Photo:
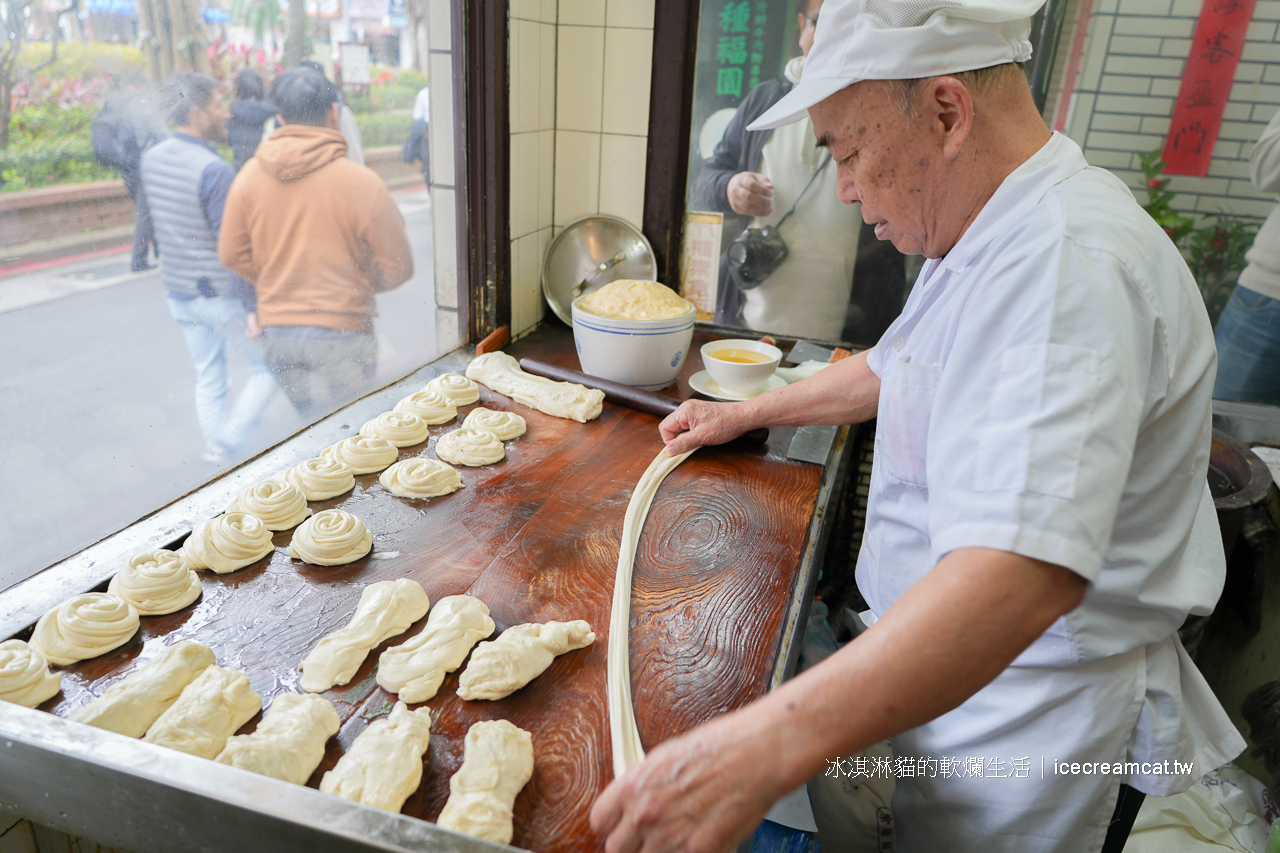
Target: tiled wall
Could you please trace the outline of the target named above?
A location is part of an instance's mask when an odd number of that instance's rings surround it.
[[[643,210],[654,8],[653,0],[510,0],[510,35],[512,302],[513,332],[518,335],[532,329],[543,317],[540,277],[543,254],[557,230],[580,216],[603,213],[619,216],[640,227]]]
[[[428,8],[429,78],[431,82],[430,118],[429,122],[431,177],[430,194],[432,203],[434,267],[437,308],[437,341],[441,352],[448,352],[458,345],[461,338],[459,317],[457,227],[455,188],[454,102],[451,4],[447,2],[430,2]]]
[[[1075,98],[1066,133],[1082,145],[1090,163],[1115,171],[1143,201],[1146,197],[1137,153],[1163,146],[1202,0],[1097,0],[1091,17]],[[1255,189],[1249,181],[1248,158],[1266,123],[1280,110],[1280,42],[1277,38],[1277,24],[1280,20],[1280,0],[1258,0],[1207,177],[1173,176],[1169,189],[1179,193],[1174,206],[1188,215],[1224,212],[1264,216],[1274,205],[1275,199]]]

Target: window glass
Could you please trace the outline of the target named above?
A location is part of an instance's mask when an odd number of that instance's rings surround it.
[[[309,4],[305,20],[288,20],[288,4],[239,3],[205,9],[199,21],[178,14],[197,6],[164,0],[93,2],[60,13],[42,3],[6,3],[0,55],[0,127],[0,334],[0,465],[5,484],[0,501],[0,590],[114,532],[375,388],[382,387],[457,345],[455,335],[437,332],[434,233],[454,233],[452,205],[436,210],[430,200],[429,90],[426,72],[408,66],[416,55],[425,70],[429,51],[410,42],[411,23],[376,2],[377,16],[362,17],[361,4]],[[446,77],[429,81],[434,92],[454,84]]]

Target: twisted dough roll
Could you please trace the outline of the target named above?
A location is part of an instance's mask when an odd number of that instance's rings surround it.
[[[215,761],[303,786],[324,757],[326,741],[340,729],[340,719],[333,704],[319,696],[287,692],[276,697],[253,733],[230,737]]]
[[[483,430],[464,427],[441,436],[436,446],[436,453],[439,458],[448,462],[474,467],[492,464],[502,460],[506,456],[503,444],[493,433]]]
[[[382,414],[368,421],[361,427],[360,434],[366,436],[380,436],[397,447],[403,447],[418,444],[427,440],[429,433],[427,422],[415,414],[403,411],[391,411]]]
[[[143,740],[204,758],[213,759],[222,751],[228,738],[261,710],[261,695],[252,689],[248,676],[216,665],[211,665],[204,668],[197,677],[186,686],[173,704],[160,715],[148,729]]]
[[[372,534],[360,518],[342,510],[332,509],[317,513],[301,525],[295,532],[288,550],[291,556],[313,565],[330,566],[345,564],[358,560],[370,551],[373,539]]]
[[[285,472],[283,479],[298,488],[308,501],[326,500],[355,488],[354,471],[347,464],[332,457],[321,456],[302,462]]]
[[[516,796],[532,776],[534,761],[531,734],[506,720],[491,720],[474,723],[466,734],[463,765],[450,779],[450,796],[438,820],[439,827],[502,844],[510,843],[513,833],[513,807]]]
[[[247,513],[262,520],[267,529],[273,531],[285,530],[296,526],[312,514],[306,498],[297,486],[282,479],[267,479],[254,484],[230,502],[225,511]]]
[[[396,411],[405,412],[417,415],[429,424],[442,424],[452,420],[457,416],[457,404],[451,399],[438,391],[423,389],[400,400],[393,409]]]
[[[451,493],[463,487],[462,477],[455,469],[443,462],[423,457],[399,461],[380,475],[379,482],[392,493],[398,496],[408,498],[429,498]]]
[[[188,538],[179,554],[189,567],[196,570],[208,569],[220,574],[232,572],[252,564],[273,550],[271,533],[258,517],[244,513],[232,512],[198,524]]]
[[[591,645],[596,637],[590,626],[584,619],[568,622],[527,623],[510,627],[494,641],[481,642],[473,651],[467,667],[460,676],[458,695],[465,700],[497,700],[507,696],[524,686],[547,669],[558,655]]]
[[[358,435],[343,440],[322,451],[321,456],[328,457],[344,463],[350,467],[355,475],[366,474],[380,471],[395,462],[399,456],[397,447],[381,436]]]
[[[460,666],[474,644],[490,635],[495,627],[486,604],[473,596],[455,595],[439,600],[429,614],[427,622],[422,631],[405,642],[383,652],[378,663],[377,682],[383,689],[398,694],[401,701],[415,704],[427,701],[435,696],[446,674],[455,670]]]
[[[478,384],[467,377],[454,373],[446,373],[430,381],[423,390],[430,391],[436,391],[453,401],[458,406],[466,405],[476,402],[479,398],[479,391]]]
[[[50,673],[48,663],[39,651],[21,640],[0,641],[0,701],[6,701],[33,708],[50,698],[59,692],[62,673]]]
[[[424,706],[411,712],[403,702],[397,702],[387,717],[374,721],[358,736],[333,768],[324,775],[319,786],[320,791],[366,805],[398,813],[409,796],[417,790],[421,781],[424,763],[422,759],[430,744],[431,710]]]
[[[182,641],[165,649],[144,666],[111,685],[108,690],[70,718],[78,722],[137,738],[142,737],[163,712],[175,703],[185,688],[205,669],[215,664],[215,654],[210,648],[194,641]]]
[[[106,593],[85,593],[62,603],[42,616],[34,629],[30,645],[51,664],[64,665],[99,656],[124,644],[135,634],[140,624],[138,612],[134,606],[117,595]]]
[[[403,632],[429,611],[429,599],[423,587],[414,580],[402,578],[396,580],[376,582],[364,588],[355,612],[345,627],[323,637],[302,663],[303,676],[300,682],[302,690],[312,693],[324,692],[336,685],[349,683],[371,650],[386,640]]]
[[[141,615],[161,615],[175,612],[194,602],[200,596],[202,589],[201,582],[195,571],[185,564],[178,554],[169,550],[159,549],[141,553],[129,559],[111,580],[108,591],[119,596],[134,606]]]
[[[492,410],[482,407],[478,407],[467,416],[463,423],[463,427],[484,430],[492,433],[502,441],[508,441],[523,435],[527,429],[525,418],[510,412]]]

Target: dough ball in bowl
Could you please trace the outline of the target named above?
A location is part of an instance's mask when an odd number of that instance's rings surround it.
[[[253,515],[263,521],[268,530],[276,531],[289,529],[296,526],[312,514],[306,498],[298,487],[283,479],[267,479],[254,484],[231,501],[226,508],[226,512],[241,512]]]
[[[461,476],[456,470],[444,462],[423,457],[401,460],[386,470],[379,478],[379,482],[392,493],[400,497],[411,498],[431,498],[451,493],[463,487]]]
[[[352,490],[355,484],[354,473],[346,463],[329,456],[320,456],[302,462],[285,472],[283,479],[297,487],[308,501],[324,500]]]
[[[505,450],[501,441],[494,434],[484,430],[464,427],[446,434],[440,438],[436,446],[436,454],[440,459],[451,463],[474,467],[493,464],[505,458]]]
[[[332,509],[317,513],[301,525],[294,533],[289,549],[290,555],[306,563],[323,566],[341,565],[353,562],[368,554],[371,549],[373,537],[362,520],[353,514],[337,509]]]
[[[99,656],[122,645],[135,635],[140,623],[137,609],[118,595],[107,593],[85,593],[62,603],[42,616],[34,629],[30,645],[50,663],[56,665],[66,665]]]
[[[274,547],[270,532],[260,519],[250,514],[232,512],[198,524],[185,542],[180,554],[184,562],[192,569],[208,569],[220,574],[232,572],[250,565],[271,552]]]
[[[401,411],[391,411],[382,414],[366,422],[361,428],[360,433],[366,436],[380,436],[397,447],[403,447],[418,444],[426,441],[429,435],[428,425],[426,421],[414,414]]]
[[[138,554],[128,560],[111,580],[108,591],[119,596],[134,606],[141,615],[162,615],[175,612],[194,602],[201,594],[202,586],[198,575],[173,551],[159,549]]]
[[[321,456],[326,456],[347,464],[356,475],[372,473],[383,470],[397,460],[399,455],[397,446],[379,435],[359,435],[345,439],[321,452]]]
[[[528,428],[525,419],[519,415],[509,412],[491,410],[483,407],[478,407],[468,414],[463,423],[463,427],[484,430],[492,433],[502,441],[512,440],[524,434]]]
[[[446,373],[430,381],[424,389],[428,391],[436,391],[451,399],[458,406],[468,405],[479,400],[479,385],[474,381],[457,373]]]
[[[393,410],[414,414],[420,417],[429,424],[434,425],[446,423],[457,417],[457,404],[450,398],[435,390],[423,389],[400,400]]]

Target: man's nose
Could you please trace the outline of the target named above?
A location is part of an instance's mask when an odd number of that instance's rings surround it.
[[[860,198],[854,181],[850,175],[842,174],[838,177],[837,188],[838,196],[841,201],[846,204],[851,204],[860,202]]]

